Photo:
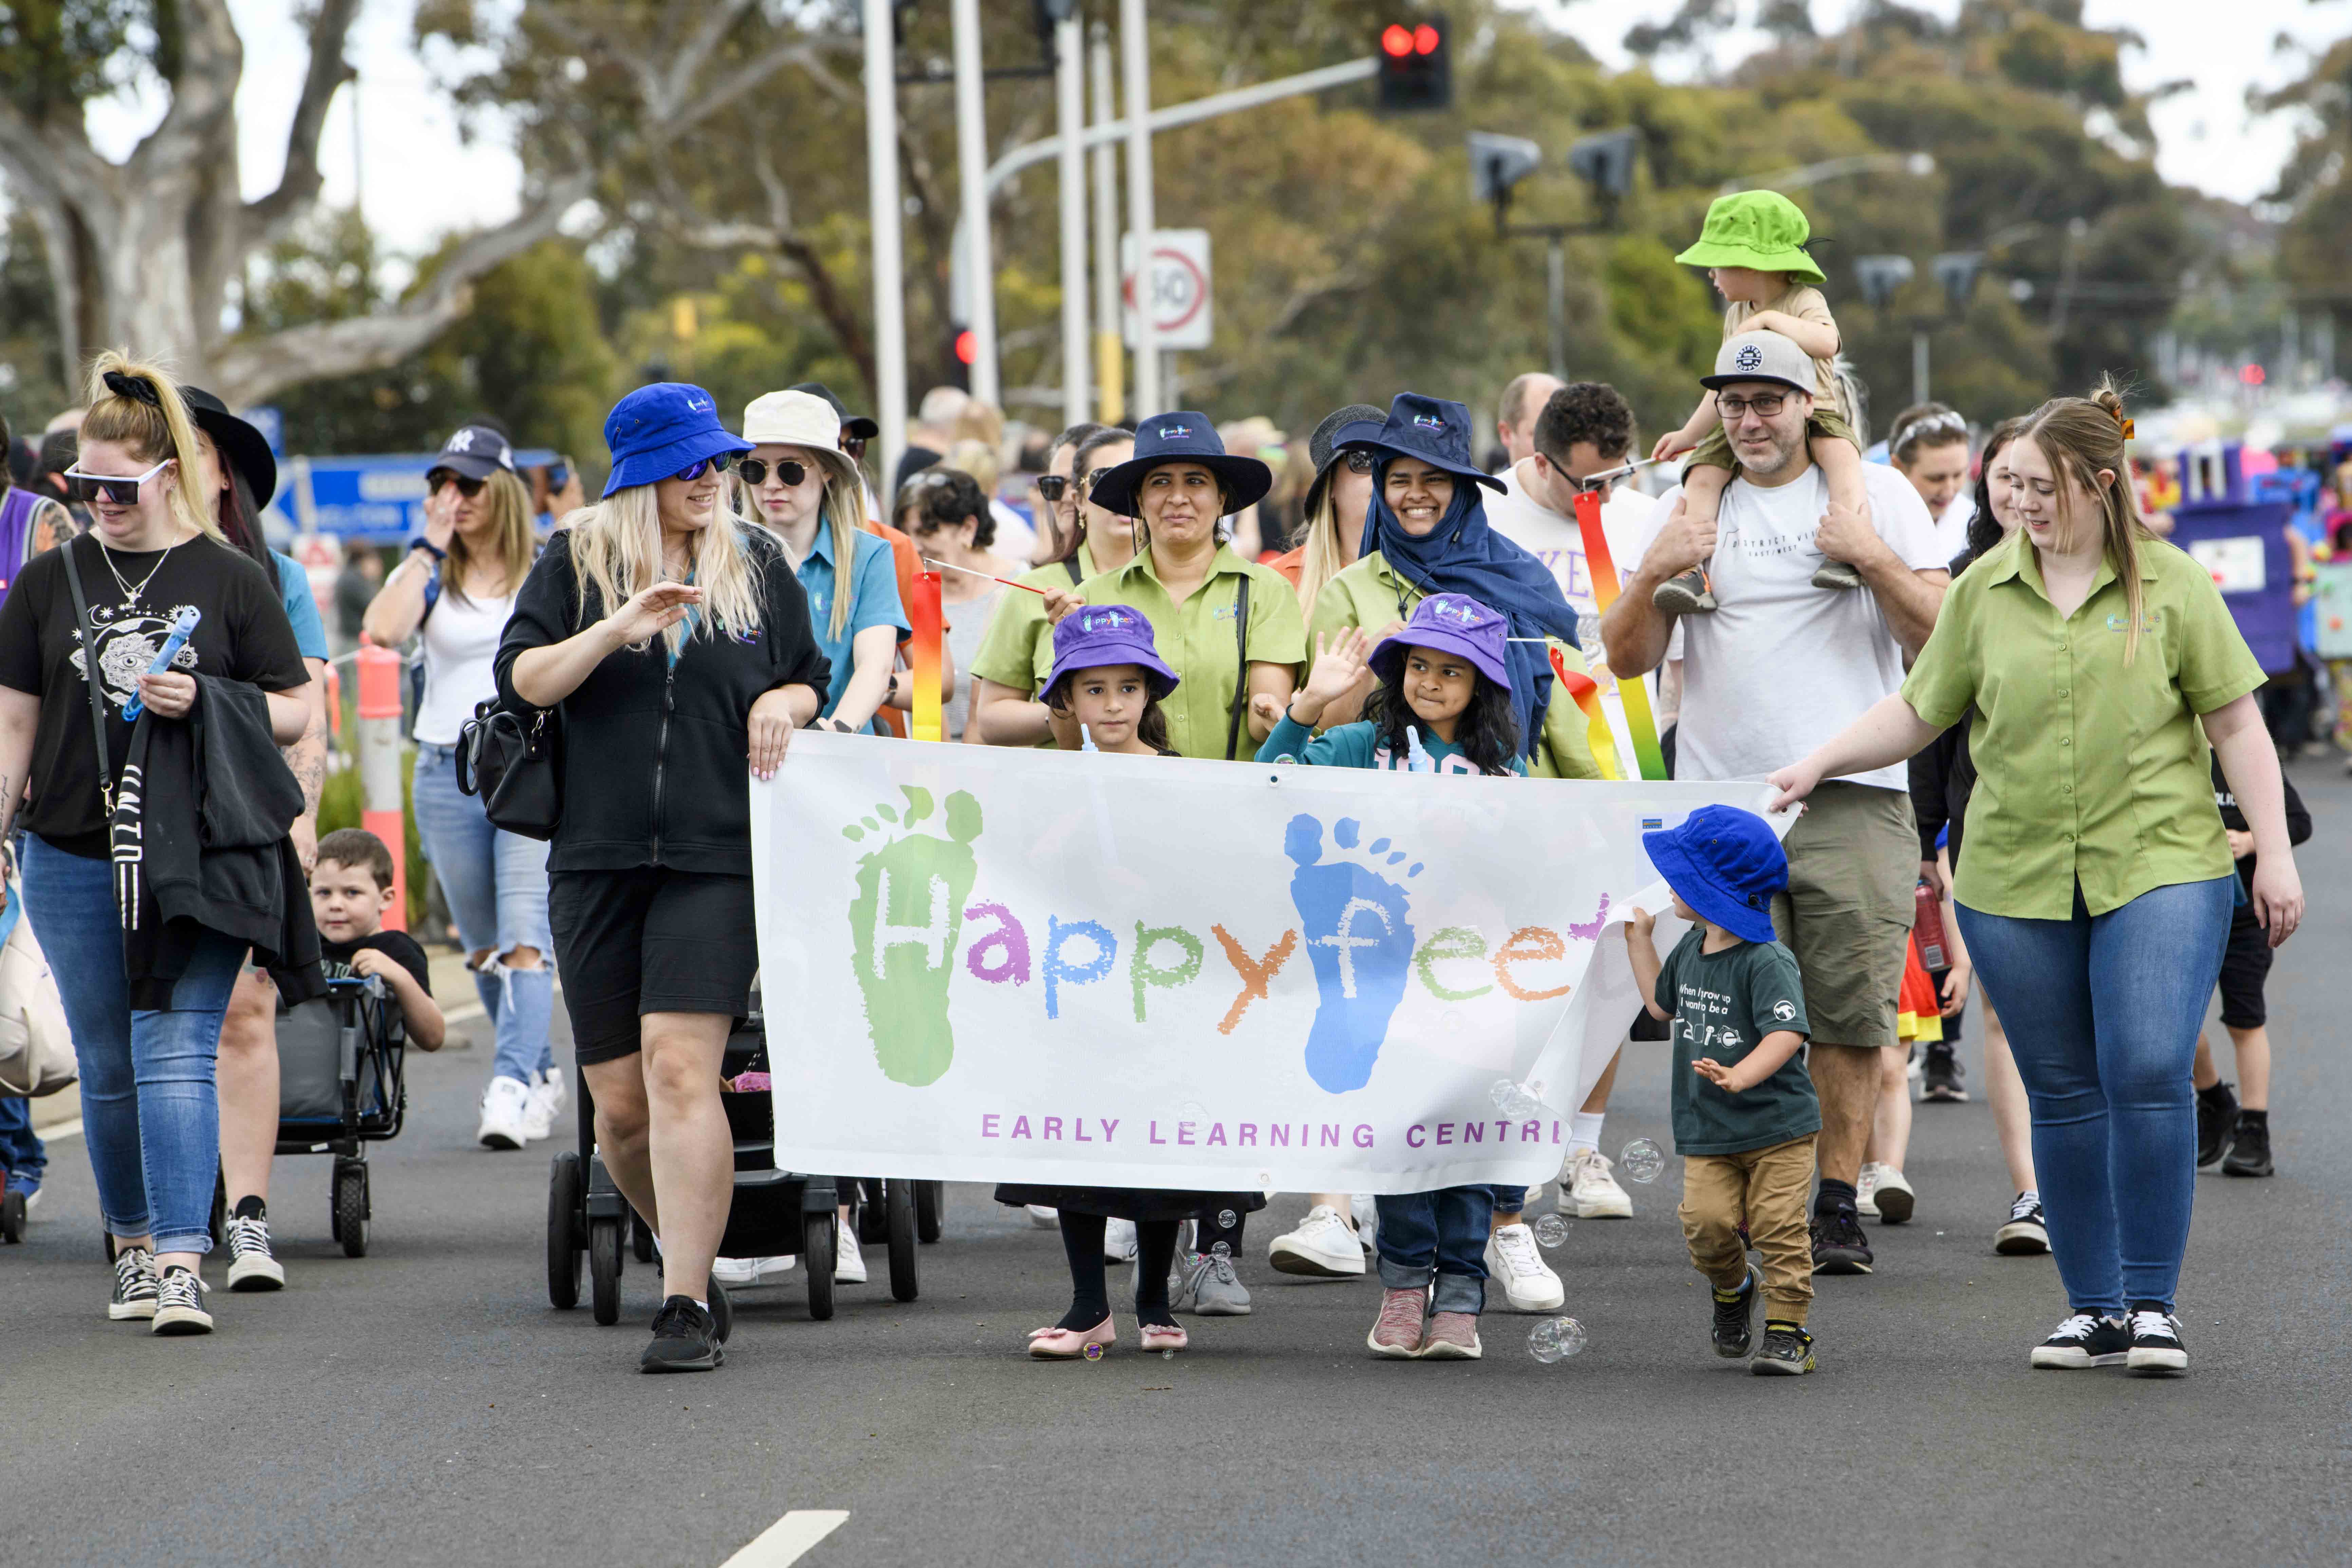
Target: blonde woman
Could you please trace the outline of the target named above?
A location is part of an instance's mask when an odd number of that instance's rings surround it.
[[[124,931],[110,850],[110,796],[131,754],[134,729],[124,710],[138,699],[153,724],[187,721],[205,689],[258,688],[277,744],[292,745],[309,728],[308,674],[280,597],[258,564],[225,541],[201,483],[199,433],[170,376],[110,352],[98,357],[77,461],[67,476],[70,498],[91,508],[93,531],[27,563],[0,608],[0,838],[21,825],[25,909],[57,978],[75,1042],[87,1141],[115,1261],[108,1317],[148,1321],[157,1334],[203,1334],[212,1328],[200,1276],[220,1149],[215,1059],[222,1021],[251,937],[201,926],[163,1005],[126,982]],[[200,612],[194,632],[165,673],[149,673],[180,607]],[[85,647],[68,564],[87,599],[95,646]],[[102,761],[91,714],[92,677],[106,726]]]
[[[561,712],[563,812],[549,847],[549,914],[583,1084],[594,1101],[594,1142],[618,1187],[661,1239],[665,1299],[640,1363],[646,1372],[708,1370],[722,1361],[710,1307],[711,1270],[731,1199],[732,1142],[719,1097],[719,1063],[732,1020],[746,1010],[756,963],[746,768],[771,777],[784,757],[792,731],[814,718],[829,673],[798,577],[772,536],[740,522],[720,502],[728,462],[751,446],[721,427],[708,391],[660,383],[624,397],[605,422],[614,464],[603,496],[553,539],[526,578],[495,658],[502,701]]]
[[[909,632],[887,542],[865,531],[864,491],[855,466],[839,449],[840,418],[829,404],[809,393],[785,391],[765,395],[746,406],[743,426],[747,454],[730,481],[735,511],[766,528],[787,548],[809,602],[817,644],[832,670],[830,685],[823,689],[822,717],[829,727],[846,732],[884,733],[875,716],[886,702],[896,702],[912,675],[895,668],[898,640]]]
[[[517,1150],[551,1133],[566,1092],[549,1042],[554,983],[548,963],[547,845],[491,825],[480,800],[457,789],[455,760],[461,729],[479,703],[496,699],[493,658],[535,553],[532,503],[505,435],[493,426],[474,424],[451,435],[428,472],[425,527],[369,606],[363,627],[380,647],[398,647],[414,634],[420,638],[424,683],[415,718],[415,809],[420,840],[456,920],[496,1043],[491,1074],[480,1101],[477,1142],[491,1150]]]

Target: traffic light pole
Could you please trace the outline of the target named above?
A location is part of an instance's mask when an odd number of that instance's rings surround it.
[[[1107,25],[1095,23],[1089,43],[1089,72],[1093,101],[1093,125],[1087,137],[1092,158],[1095,250],[1095,347],[1100,401],[1096,418],[1107,425],[1116,424],[1125,416],[1125,371],[1118,282],[1117,174],[1111,142],[1118,117],[1113,98],[1113,62]],[[991,191],[1005,176],[991,169]]]
[[[955,109],[961,209],[982,219],[961,225],[966,275],[975,280],[992,278],[991,226],[987,221],[986,179],[987,148],[978,0],[951,0],[951,15]],[[964,324],[972,334],[973,354],[970,369],[970,389],[974,398],[996,407],[1001,405],[993,289],[974,288],[966,304],[969,312]]]
[[[1127,146],[1128,212],[1129,224],[1137,238],[1133,415],[1139,420],[1160,412],[1160,378],[1156,313],[1151,307],[1150,288],[1156,221],[1150,105],[1149,47],[1145,0],[1121,0],[1120,38],[1128,127]],[[976,278],[981,292],[992,292],[992,279],[982,273]],[[984,214],[984,205],[971,209]]]
[[[1087,200],[1080,139],[1084,119],[1082,24],[1074,14],[1055,23],[1054,31],[1057,123],[1062,144],[1058,163],[1062,310],[1064,424],[1071,426],[1091,417],[1087,264]]]
[[[1602,195],[1603,212],[1598,222],[1575,225],[1514,225],[1507,220],[1508,189],[1495,199],[1497,237],[1538,237],[1547,241],[1547,311],[1548,342],[1551,374],[1563,380],[1569,379],[1567,362],[1566,242],[1570,237],[1612,233],[1618,229],[1618,203],[1613,197]]]
[[[872,285],[874,292],[875,397],[881,438],[879,472],[887,485],[906,447],[907,374],[897,134],[895,26],[892,0],[863,0],[864,55]]]

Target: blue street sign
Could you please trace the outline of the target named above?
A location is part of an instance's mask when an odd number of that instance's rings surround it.
[[[424,532],[426,476],[439,459],[436,454],[321,457],[296,460],[283,477],[275,506],[298,532],[304,529],[380,544],[399,544]],[[517,450],[515,459],[519,468],[551,464],[560,459],[552,450]],[[307,518],[300,492],[307,478]]]

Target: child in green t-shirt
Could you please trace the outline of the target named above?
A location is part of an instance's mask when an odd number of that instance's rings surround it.
[[[1821,1124],[1818,1100],[1805,1068],[1794,1059],[1810,1030],[1795,956],[1774,935],[1771,898],[1787,885],[1787,860],[1779,841],[1760,816],[1735,808],[1712,805],[1697,810],[1678,829],[1644,833],[1644,848],[1672,890],[1675,910],[1692,928],[1662,964],[1654,940],[1654,914],[1635,909],[1625,928],[1633,969],[1654,1018],[1671,1021],[1676,1064],[1670,1089],[1676,1150],[1685,1157],[1685,1197],[1680,1211],[1692,1262],[1713,1285],[1713,1342],[1717,1355],[1736,1359],[1750,1352],[1752,1313],[1759,1286],[1767,1303],[1766,1333],[1749,1365],[1757,1374],[1801,1374],[1813,1370],[1812,1338],[1804,1327],[1812,1294],[1807,1206],[1814,1169],[1813,1143]],[[1742,1225],[1764,1260],[1761,1274],[1746,1260]]]

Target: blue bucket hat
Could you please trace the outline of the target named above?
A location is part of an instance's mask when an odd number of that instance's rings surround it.
[[[1465,405],[1407,391],[1395,395],[1385,422],[1375,430],[1358,425],[1341,429],[1334,442],[1338,447],[1370,447],[1391,457],[1411,457],[1500,492],[1507,489],[1503,482],[1476,466],[1472,450],[1474,422]]]
[[[1066,616],[1054,628],[1055,661],[1043,689],[1050,693],[1066,675],[1080,669],[1111,665],[1134,664],[1143,668],[1154,700],[1163,700],[1180,684],[1180,677],[1158,656],[1152,625],[1141,612],[1123,605],[1081,605]]]
[[[1177,462],[1194,462],[1216,474],[1227,490],[1226,516],[1240,512],[1264,497],[1272,487],[1273,476],[1267,465],[1255,458],[1228,454],[1212,422],[1201,412],[1181,411],[1148,417],[1137,429],[1132,458],[1095,476],[1089,499],[1097,505],[1120,516],[1138,516],[1137,492],[1145,473],[1152,468]]]
[[[1672,830],[1645,832],[1642,837],[1648,857],[1676,895],[1701,917],[1747,941],[1761,942],[1776,940],[1770,911],[1771,896],[1788,887],[1787,858],[1780,841],[1761,817],[1749,811],[1712,804],[1693,812],[1681,826]]]
[[[1369,661],[1375,672],[1386,679],[1403,658],[1406,647],[1421,647],[1467,658],[1477,670],[1507,692],[1512,688],[1507,665],[1508,624],[1503,616],[1471,596],[1456,594],[1436,594],[1419,602],[1405,627],[1381,641]]]
[[[607,499],[622,489],[649,484],[675,476],[698,462],[724,455],[751,451],[753,444],[728,432],[719,421],[712,395],[703,388],[684,384],[656,383],[630,393],[614,406],[604,424],[604,435],[614,463],[602,496]]]

